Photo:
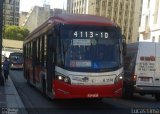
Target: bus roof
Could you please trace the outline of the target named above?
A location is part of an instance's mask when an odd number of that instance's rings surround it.
[[[37,28],[32,32],[29,35],[26,39],[32,36],[38,32],[42,33],[47,31],[48,30],[48,26],[50,26],[50,27],[54,25],[55,24],[68,24],[83,25],[88,25],[103,26],[118,26],[117,24],[108,19],[104,17],[97,16],[84,14],[58,14],[54,16],[49,18],[49,19]]]
[[[85,25],[92,25],[107,26],[113,26],[117,25],[110,20],[104,17],[97,16],[84,14],[59,14],[55,16],[50,18],[52,20],[53,20],[58,23],[68,24],[72,24]]]

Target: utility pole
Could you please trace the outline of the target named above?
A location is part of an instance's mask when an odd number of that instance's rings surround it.
[[[4,85],[4,82],[2,74],[2,70],[1,65],[2,67],[2,60],[1,62],[2,56],[2,38],[3,24],[3,1],[5,0],[0,0],[0,85]]]

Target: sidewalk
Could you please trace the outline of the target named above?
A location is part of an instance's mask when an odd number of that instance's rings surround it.
[[[9,76],[7,81],[6,81],[4,86],[0,86],[0,114],[27,114],[27,112],[19,95],[10,77],[11,76]]]

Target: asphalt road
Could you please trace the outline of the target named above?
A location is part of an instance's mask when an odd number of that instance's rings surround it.
[[[57,100],[53,101],[47,98],[39,91],[35,88],[27,84],[27,83],[23,76],[23,71],[19,70],[12,70],[11,72],[10,70],[10,75],[21,98],[29,114],[118,114],[140,114],[138,113],[145,114],[159,114],[160,112],[160,102],[155,101],[154,97],[150,95],[141,96],[137,94],[136,93],[132,99],[118,99],[112,98],[114,99],[108,98],[101,100],[103,101],[89,100],[84,99],[66,100]]]

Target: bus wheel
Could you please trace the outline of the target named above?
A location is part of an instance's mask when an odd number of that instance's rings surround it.
[[[156,93],[158,94],[155,94],[155,97],[156,101],[160,101],[160,94]]]

